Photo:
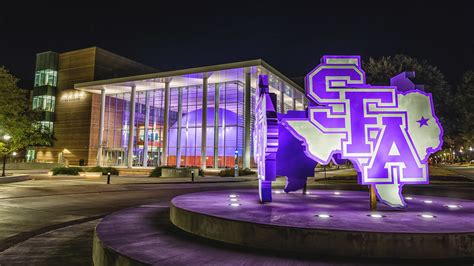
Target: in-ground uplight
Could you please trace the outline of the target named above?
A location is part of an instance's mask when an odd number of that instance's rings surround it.
[[[427,219],[431,219],[436,218],[436,216],[429,214],[421,214],[420,216],[423,218]]]
[[[319,217],[317,218],[327,219],[333,217],[331,215],[327,214],[319,214],[315,216]]]
[[[386,215],[376,214],[370,214],[366,216],[368,216],[374,218],[384,218],[385,216]]]
[[[444,205],[450,209],[457,209],[461,207],[460,205],[450,204],[446,205]]]

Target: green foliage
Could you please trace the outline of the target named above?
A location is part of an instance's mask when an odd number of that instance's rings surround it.
[[[79,172],[83,172],[83,169],[79,167],[57,167],[52,169],[53,175],[79,175]]]
[[[152,172],[151,172],[149,176],[152,177],[161,177],[162,173],[162,169],[165,168],[169,169],[172,168],[177,168],[174,166],[158,166],[154,168]]]
[[[455,114],[457,119],[456,123],[457,123],[459,133],[453,146],[454,146],[458,149],[463,146],[465,151],[470,147],[474,147],[474,71],[467,71],[462,77],[461,81],[456,90],[456,96],[454,97],[455,105]]]
[[[39,126],[38,122],[40,119],[40,112],[31,110],[31,105],[29,101],[29,92],[21,89],[17,86],[18,79],[9,73],[5,67],[0,66],[0,136],[8,135],[12,138],[8,142],[0,141],[0,155],[5,155],[10,154],[14,151],[19,151],[29,146],[43,146],[50,145],[52,140],[51,133]]]
[[[235,169],[233,168],[227,168],[223,170],[222,169],[219,173],[219,176],[224,177],[234,177],[235,175]],[[251,175],[255,174],[255,172],[248,168],[243,169],[239,168],[239,172],[238,170],[239,176]]]
[[[150,174],[149,176],[152,177],[161,177],[162,173],[162,169],[166,168],[167,169],[175,169],[178,167],[174,166],[156,166]],[[195,169],[194,167],[180,167],[179,169],[185,170],[190,169],[188,170]],[[198,175],[200,176],[204,176],[204,171],[201,169],[199,169]]]
[[[430,92],[432,95],[436,114],[440,120],[444,130],[445,136],[445,141],[449,142],[448,138],[458,133],[456,117],[453,108],[454,103],[453,92],[451,87],[446,80],[444,76],[438,68],[430,64],[425,60],[420,60],[404,55],[395,55],[395,56],[384,57],[375,59],[370,57],[368,61],[363,63],[363,68],[367,74],[367,83],[374,85],[386,85],[390,84],[390,78],[404,71],[414,71],[416,76],[415,83],[424,85],[426,92]]]
[[[100,172],[103,174],[101,175],[106,175],[110,172],[111,175],[117,175],[119,174],[118,169],[111,167],[104,167],[97,166],[90,168],[86,169],[87,172]]]

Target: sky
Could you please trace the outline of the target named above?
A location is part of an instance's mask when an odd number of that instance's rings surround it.
[[[21,79],[20,85],[24,88],[32,88],[36,53],[50,50],[60,52],[89,47],[97,46],[161,70],[170,70],[261,58],[291,78],[303,77],[318,64],[321,56],[326,54],[343,55],[360,54],[363,60],[367,58],[403,54],[426,60],[443,72],[450,83],[456,84],[465,70],[474,70],[474,22],[471,7],[462,5],[462,1],[444,1],[440,4],[433,3],[439,1],[381,1],[370,3],[359,1],[256,1],[175,1],[144,1],[91,2],[83,1],[42,2],[10,1],[0,4],[0,63]]]

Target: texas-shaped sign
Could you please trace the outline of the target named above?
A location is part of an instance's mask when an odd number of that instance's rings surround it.
[[[401,188],[407,184],[425,184],[429,182],[428,167],[429,155],[441,149],[443,130],[434,110],[431,94],[424,92],[410,80],[415,74],[411,72],[404,72],[392,78],[390,86],[372,86],[366,83],[365,73],[361,67],[360,56],[324,56],[319,65],[306,76],[306,94],[309,101],[308,108],[304,111],[291,111],[286,114],[278,114],[278,140],[265,156],[256,157],[260,162],[259,168],[266,158],[274,157],[275,175],[287,175],[286,193],[303,187],[308,175],[317,163],[327,164],[336,158],[350,160],[357,171],[358,183],[362,185],[374,185],[376,195],[381,202],[393,207],[406,207]],[[258,176],[261,180],[260,193],[268,187],[268,182],[274,181],[274,176]],[[289,170],[287,163],[290,158],[296,158],[300,162]],[[260,91],[256,106],[259,113],[258,104],[267,92]],[[271,102],[267,100],[265,105],[266,109],[272,111]],[[257,140],[256,147],[262,144],[261,151],[267,145]],[[266,199],[261,197],[261,201],[271,201],[271,197]],[[267,167],[267,172],[272,173]]]

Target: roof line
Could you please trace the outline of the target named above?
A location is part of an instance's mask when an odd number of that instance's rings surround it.
[[[146,74],[131,76],[110,79],[87,82],[79,83],[75,84],[73,88],[77,89],[94,86],[107,85],[119,83],[137,81],[149,79],[162,78],[174,76],[204,72],[209,72],[229,69],[247,67],[253,66],[260,65],[266,68],[299,90],[304,92],[303,88],[294,82],[270,65],[261,59],[256,59],[254,60],[243,61],[207,66],[199,67],[168,71]]]

